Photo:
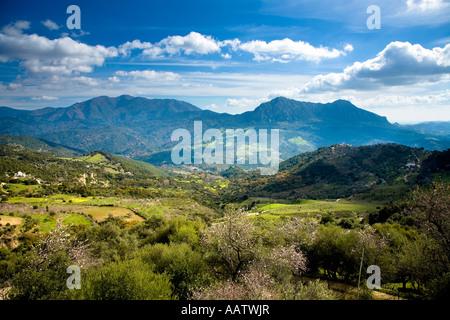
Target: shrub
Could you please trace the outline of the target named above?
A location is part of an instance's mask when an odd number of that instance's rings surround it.
[[[156,244],[152,246],[147,246],[141,249],[138,256],[145,262],[154,268],[155,271],[159,273],[166,273],[170,278],[174,288],[174,294],[178,296],[181,300],[189,297],[189,291],[191,287],[201,281],[206,272],[207,266],[200,253],[192,250],[192,249],[188,244],[184,243],[179,244],[175,243],[168,244]]]
[[[81,290],[74,290],[69,293],[70,298],[75,299],[98,300],[170,300],[172,296],[171,284],[168,275],[154,273],[147,264],[137,259],[125,261],[113,262],[98,269],[92,269],[87,271],[81,279]]]
[[[300,282],[297,293],[292,297],[296,300],[336,300],[337,296],[332,290],[328,289],[327,285],[319,280],[315,280],[310,282],[306,284],[301,283]]]

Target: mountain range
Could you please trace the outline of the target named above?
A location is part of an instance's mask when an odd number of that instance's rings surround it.
[[[450,136],[450,121],[430,121],[428,122],[422,122],[417,124],[411,125],[409,126],[412,128],[420,131],[426,133],[430,133],[435,135],[446,136]]]
[[[175,129],[182,128],[193,131],[193,121],[203,121],[203,130],[210,128],[225,129],[247,128],[263,129],[280,129],[280,157],[285,159],[300,153],[314,150],[322,146],[343,143],[359,146],[383,143],[395,143],[431,150],[444,150],[450,148],[450,135],[418,127],[392,124],[386,118],[357,107],[348,101],[340,100],[325,104],[305,102],[279,97],[258,106],[255,110],[235,115],[204,110],[186,102],[172,99],[150,99],[125,95],[113,98],[101,96],[63,108],[46,108],[35,110],[19,110],[0,106],[0,133],[15,136],[26,135],[42,139],[49,143],[59,144],[75,152],[86,152],[100,150],[156,164],[170,162],[170,150],[176,144],[170,140],[171,134]]]

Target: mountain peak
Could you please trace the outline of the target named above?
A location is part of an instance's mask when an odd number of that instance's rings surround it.
[[[295,100],[281,96],[277,96],[279,97],[276,97],[269,101],[269,102],[276,103],[280,102],[284,102],[292,100],[295,101]]]
[[[186,102],[172,99],[149,99],[141,97],[135,97],[128,95],[122,95],[117,97],[99,96],[86,101],[76,103],[69,107],[65,108],[56,108],[49,111],[45,115],[49,121],[56,122],[62,121],[65,122],[75,120],[101,122],[107,124],[112,124],[117,122],[130,121],[134,122],[137,121],[161,119],[169,119],[182,113],[186,112],[199,111],[200,109]]]
[[[297,121],[307,122],[314,121],[325,121],[329,123],[343,123],[366,122],[384,124],[388,123],[386,118],[377,115],[371,112],[358,108],[349,101],[340,99],[333,102],[324,104],[318,103],[299,101],[283,97],[277,97],[267,102],[263,103],[252,112],[248,112],[242,115],[246,120],[255,122],[274,122]]]

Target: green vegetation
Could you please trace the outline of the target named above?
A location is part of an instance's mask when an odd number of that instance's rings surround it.
[[[331,200],[327,201],[319,200],[305,200],[297,204],[284,204],[274,203],[265,205],[260,208],[257,207],[258,211],[263,214],[282,215],[298,215],[302,216],[306,214],[357,214],[373,212],[383,205],[382,203],[375,203],[364,201],[353,201],[337,199],[338,200]]]
[[[26,149],[34,151],[44,152],[48,152],[56,155],[62,157],[76,157],[82,155],[83,151],[76,149],[63,146],[52,142],[39,139],[28,135],[24,135],[16,136],[4,134],[0,134],[0,144],[10,145],[15,146],[20,146]]]
[[[450,189],[446,179],[448,152],[438,153],[389,145],[354,149],[348,146],[336,146],[305,154],[281,164],[279,174],[269,177],[231,166],[220,175],[202,170],[192,173],[168,174],[144,163],[97,151],[77,158],[61,158],[51,154],[32,152],[22,148],[0,145],[1,192],[0,215],[0,299],[183,299],[327,299],[356,299],[360,264],[363,250],[363,271],[370,265],[380,266],[383,286],[378,290],[367,290],[364,280],[359,292],[362,299],[446,299],[449,293],[450,269],[449,235]],[[68,290],[66,269],[72,264],[81,268],[81,289]],[[411,161],[411,149],[420,161],[420,167],[404,168],[404,161]],[[26,177],[15,177],[18,171],[26,173]],[[386,153],[399,153],[390,158]]]

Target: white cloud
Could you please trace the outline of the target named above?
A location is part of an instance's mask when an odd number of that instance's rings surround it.
[[[415,123],[425,121],[450,120],[450,108],[448,107],[450,103],[450,90],[431,92],[427,91],[421,94],[419,93],[417,88],[409,88],[401,92],[389,93],[377,92],[373,95],[344,96],[341,98],[349,100],[357,106],[387,117],[389,121],[403,123]]]
[[[119,46],[118,50],[121,55],[128,56],[132,50],[139,49],[143,50],[146,49],[152,48],[153,46],[154,45],[149,42],[141,42],[140,40],[136,39],[131,42],[127,42]]]
[[[30,22],[28,21],[21,20],[19,21],[14,22],[16,23],[11,23],[7,25],[2,28],[1,33],[5,34],[9,36],[17,36],[22,34],[23,30],[26,30],[30,28]]]
[[[13,26],[10,25],[3,28],[0,34],[0,62],[19,61],[21,66],[31,73],[42,74],[60,74],[87,73],[92,72],[94,66],[102,66],[106,58],[114,57],[118,55],[116,48],[112,47],[106,48],[100,45],[92,46],[75,41],[68,37],[51,40],[45,37],[34,34],[23,34],[22,30],[27,29],[30,25],[25,22],[16,22]]]
[[[58,100],[58,98],[53,96],[49,96],[43,95],[44,96],[36,97],[32,97],[31,100],[38,101],[49,101]]]
[[[407,0],[407,6],[408,10],[413,11],[420,11],[437,10],[442,9],[447,6],[449,5],[449,3],[444,1],[445,0]]]
[[[264,98],[255,99],[243,98],[235,99],[237,98],[231,98],[226,100],[226,102],[225,106],[228,108],[237,108],[240,110],[252,110],[259,105],[264,102],[268,101],[268,99],[264,97]]]
[[[16,83],[12,82],[11,84],[10,82],[6,88],[13,91],[15,90],[19,90],[22,89],[22,84],[20,83]]]
[[[151,58],[157,58],[166,55],[171,56],[183,53],[187,55],[196,54],[202,55],[220,52],[220,48],[219,43],[210,36],[206,36],[196,32],[191,32],[185,36],[170,36],[153,45],[146,43],[137,42],[134,46],[136,49],[138,44],[144,44],[145,47],[142,46],[138,49],[144,49],[142,54]]]
[[[118,77],[114,76],[113,77],[109,77],[108,80],[113,83],[119,83],[120,81],[120,79]]]
[[[351,52],[355,49],[354,48],[351,44],[346,44],[344,48],[344,51]]]
[[[216,111],[218,111],[216,110],[221,108],[215,104],[211,104],[205,107],[206,110],[211,110]]]
[[[79,77],[74,77],[70,78],[70,82],[79,84],[81,85],[90,87],[97,86],[101,83],[98,79],[93,78],[84,76],[77,76]]]
[[[83,36],[88,35],[91,33],[83,30],[79,30],[78,32],[74,31],[71,32],[70,37],[74,38],[78,38]]]
[[[239,39],[235,38],[236,39],[228,40],[221,41],[217,44],[221,47],[225,47],[230,46],[233,51],[237,51],[241,42]]]
[[[306,42],[300,41],[296,41],[286,38],[282,40],[275,40],[268,42],[257,40],[241,43],[238,48],[241,50],[253,53],[255,61],[262,61],[269,60],[277,62],[287,62],[293,60],[301,60],[319,62],[323,59],[336,58],[346,53],[336,49],[329,49],[326,47],[315,47]],[[347,44],[347,52],[350,47]]]
[[[317,76],[303,88],[303,92],[307,92],[349,89],[358,90],[358,89],[369,90],[377,89],[384,86],[396,86],[427,82],[437,82],[449,78],[450,72],[450,43],[443,48],[437,47],[430,50],[423,47],[417,44],[413,45],[407,42],[392,42],[381,52],[375,58],[360,62],[356,62],[352,65],[344,69],[342,73],[332,73]]]
[[[156,43],[144,42],[137,40],[131,42],[127,42],[119,46],[119,53],[124,56],[128,56],[132,50],[142,50],[142,57],[154,59],[184,54],[189,55],[197,54],[204,55],[219,53],[225,59],[231,59],[232,55],[228,52],[224,52],[226,48],[234,52],[241,51],[248,52],[254,55],[254,61],[269,61],[285,63],[294,60],[301,60],[319,62],[323,59],[336,58],[354,50],[351,44],[345,44],[344,50],[330,49],[326,47],[315,47],[306,42],[300,41],[294,41],[288,38],[267,42],[260,40],[255,40],[247,42],[242,42],[238,39],[230,39],[222,41],[217,41],[210,36],[206,36],[196,32],[191,32],[185,36],[169,36]]]
[[[132,78],[133,79],[137,80],[158,81],[175,81],[180,79],[180,76],[178,74],[171,72],[160,72],[152,70],[145,70],[141,71],[128,71],[130,72],[123,71],[119,71],[115,72],[115,76],[127,77],[127,76]]]
[[[42,21],[41,23],[50,30],[57,30],[61,27],[54,22],[48,19],[46,21]]]

